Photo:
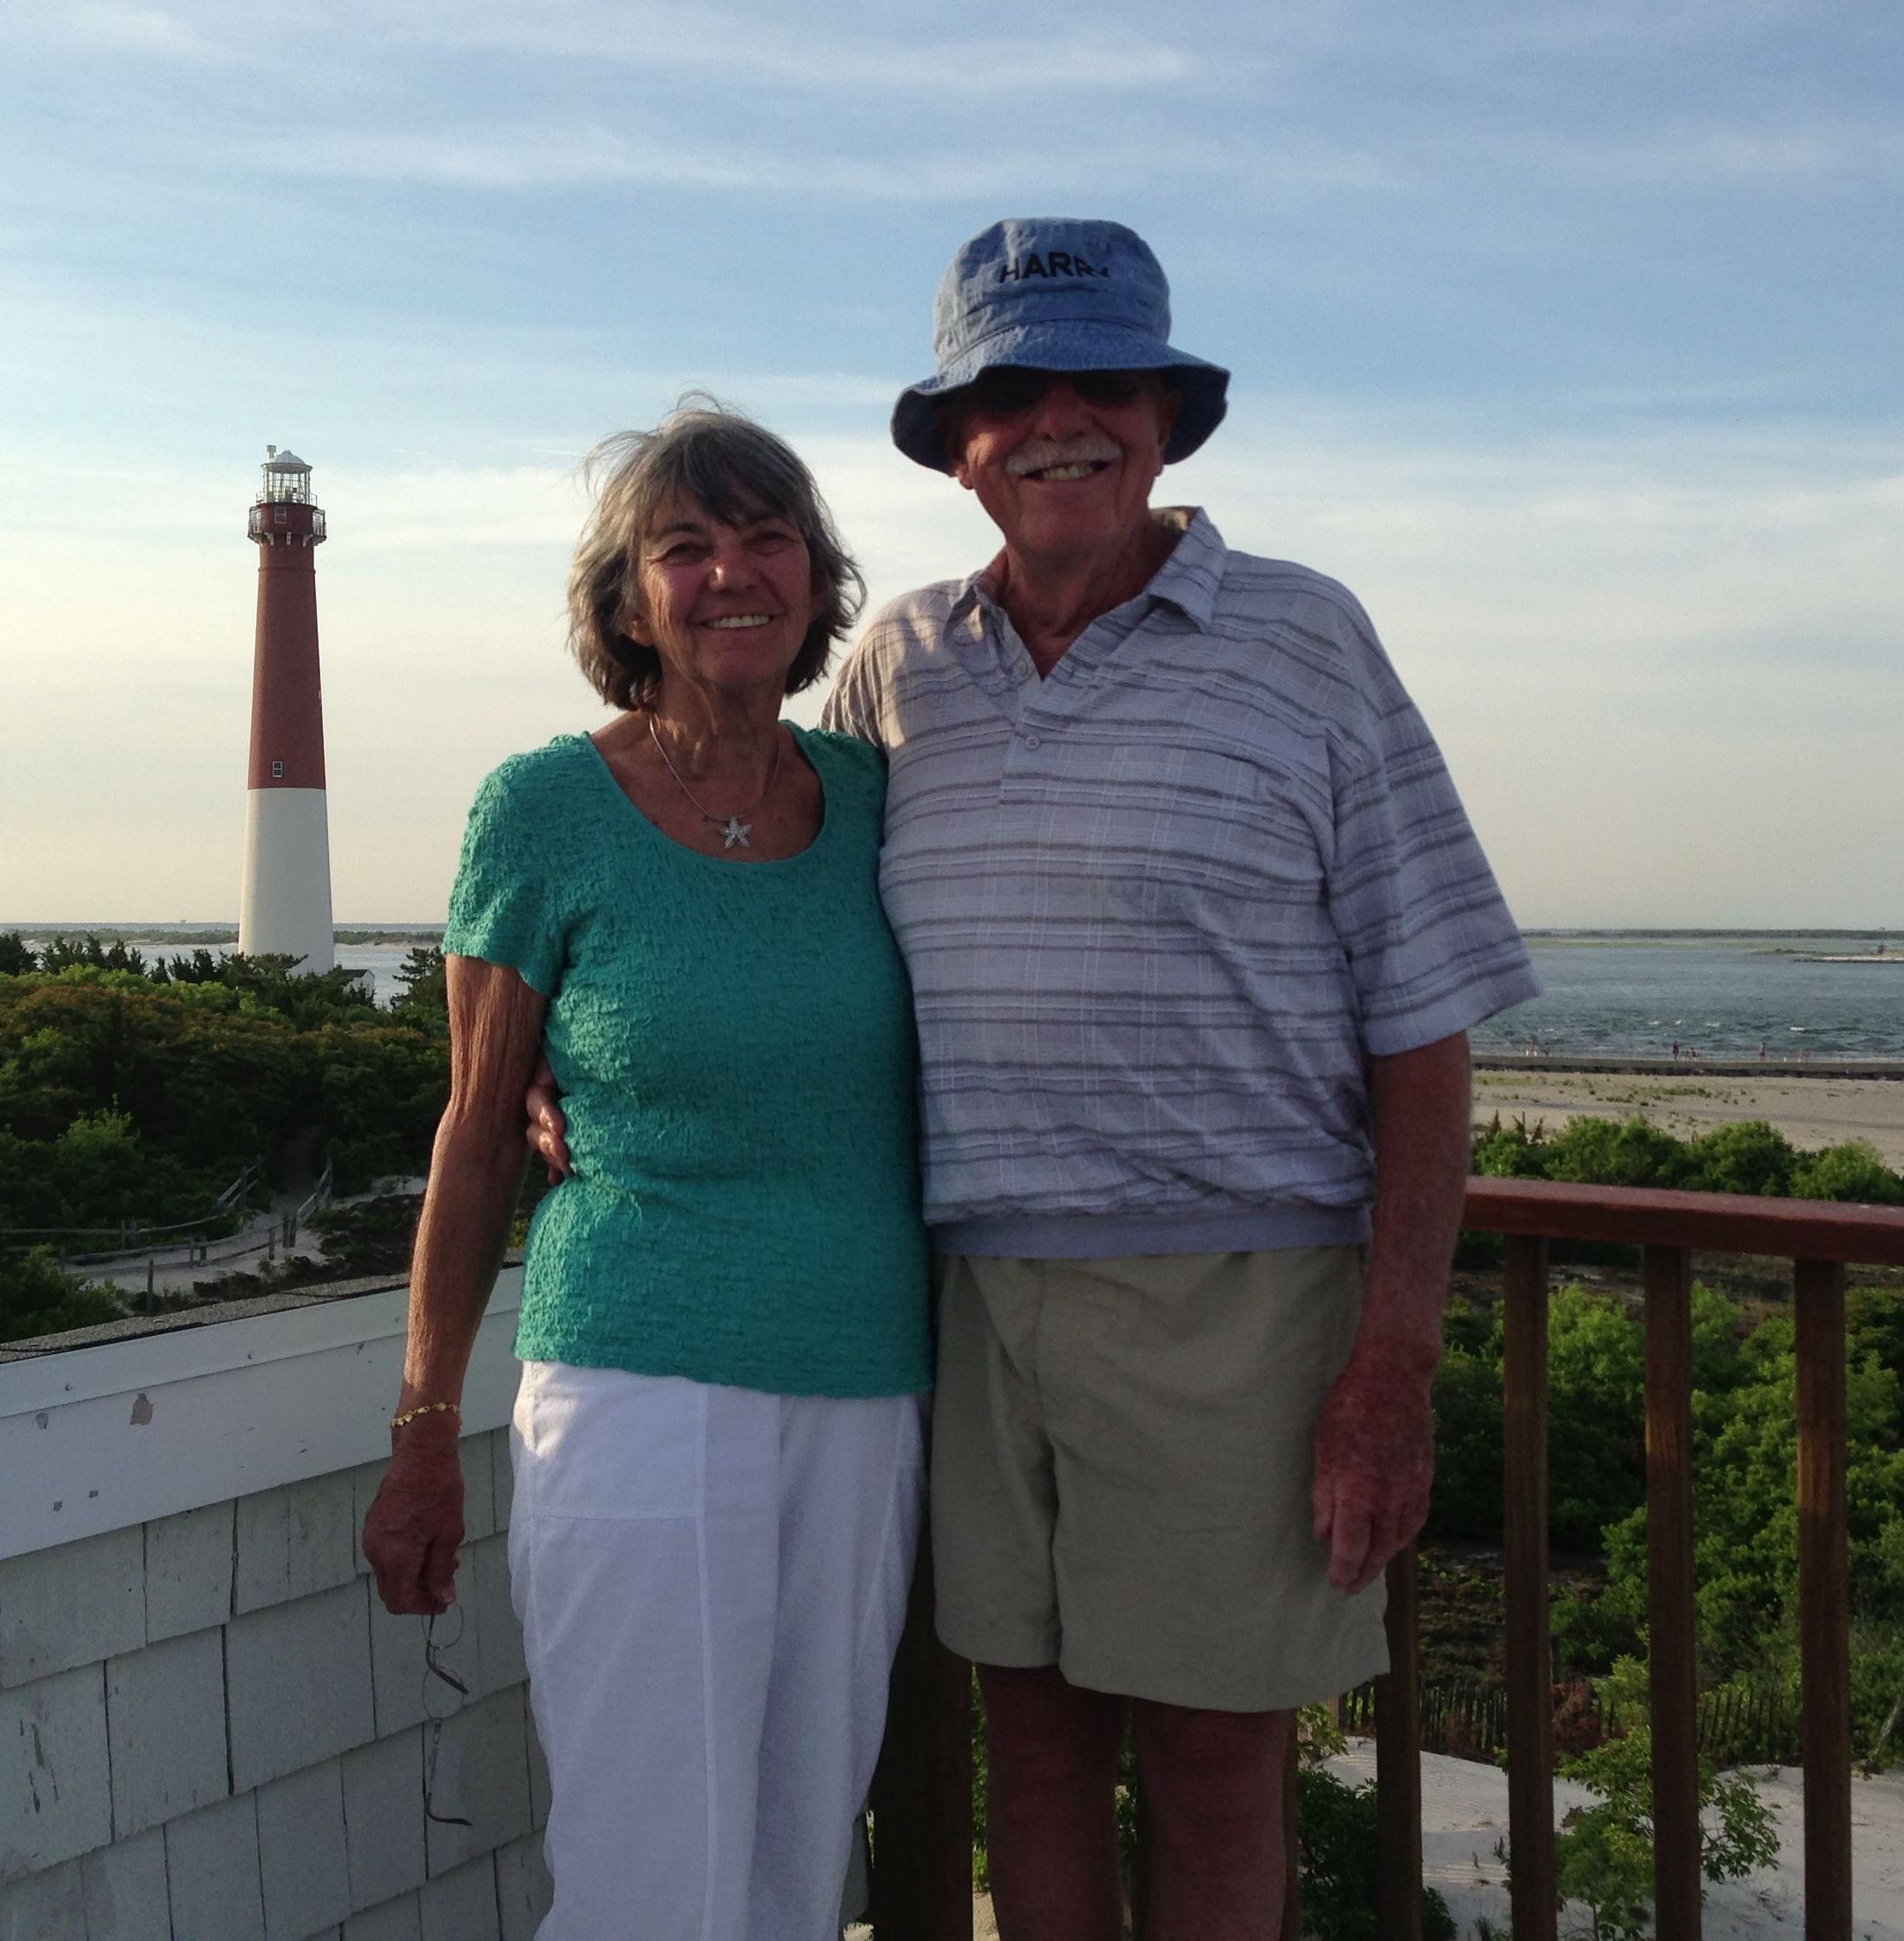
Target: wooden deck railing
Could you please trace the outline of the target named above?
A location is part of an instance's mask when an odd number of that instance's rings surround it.
[[[1477,1178],[1470,1181],[1465,1226],[1505,1234],[1504,1380],[1505,1540],[1512,1927],[1516,1941],[1552,1941],[1556,1934],[1547,1523],[1547,1246],[1555,1238],[1641,1245],[1645,1302],[1645,1419],[1657,1932],[1675,1941],[1697,1941],[1701,1932],[1691,1462],[1691,1258],[1694,1251],[1791,1260],[1795,1313],[1806,1941],[1851,1941],[1851,1742],[1846,1506],[1845,1267],[1851,1264],[1904,1265],[1904,1209]],[[971,1941],[972,1764],[969,1669],[932,1637],[930,1557],[922,1559],[906,1638],[895,1667],[887,1736],[875,1783],[872,1918],[877,1941]],[[1389,1567],[1387,1622],[1393,1671],[1377,1683],[1377,1770],[1380,1819],[1380,1931],[1385,1941],[1420,1941],[1421,1859],[1415,1564],[1412,1549]],[[1295,1841],[1281,1941],[1296,1941]]]

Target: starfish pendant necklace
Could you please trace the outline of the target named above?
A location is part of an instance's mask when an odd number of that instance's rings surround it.
[[[753,822],[742,819],[754,814],[776,779],[781,756],[781,740],[776,731],[774,755],[766,780],[756,797],[747,807],[723,819],[707,810],[688,787],[674,764],[658,733],[656,714],[649,713],[650,736],[669,773],[690,804],[723,838],[723,851],[748,847]]]

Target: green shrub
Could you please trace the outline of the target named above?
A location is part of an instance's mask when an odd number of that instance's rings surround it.
[[[412,946],[396,976],[401,990],[392,1007],[392,1015],[428,1029],[448,1030],[445,955],[438,946]]]
[[[1587,1908],[1591,1925],[1578,1931],[1595,1941],[1635,1941],[1650,1932],[1654,1846],[1650,1730],[1642,1727],[1559,1764],[1558,1772],[1599,1796],[1595,1806],[1570,1812],[1554,1845],[1558,1905],[1575,1904]],[[1700,1762],[1701,1872],[1706,1881],[1740,1878],[1775,1860],[1779,1845],[1771,1816],[1749,1781],[1736,1776],[1718,1778],[1709,1762]]]
[[[1583,1552],[1599,1549],[1604,1527],[1643,1503],[1644,1495],[1644,1327],[1640,1319],[1622,1303],[1571,1283],[1556,1289],[1551,1299],[1548,1331],[1550,1530],[1554,1543]]]
[[[1620,1122],[1598,1118],[1576,1118],[1550,1142],[1550,1177],[1558,1181],[1626,1188],[1680,1188],[1693,1174],[1694,1161],[1689,1146],[1637,1115]]]
[[[420,1195],[387,1194],[344,1206],[330,1206],[313,1211],[307,1224],[321,1239],[326,1257],[324,1273],[340,1278],[357,1278],[405,1272],[409,1266],[421,1203]]]
[[[1636,1114],[1623,1121],[1579,1116],[1552,1137],[1539,1121],[1530,1129],[1524,1116],[1505,1126],[1498,1114],[1474,1135],[1470,1168],[1480,1176],[1552,1180],[1609,1186],[1673,1188],[1766,1196],[1789,1196],[1883,1205],[1904,1204],[1904,1180],[1868,1142],[1853,1140],[1809,1154],[1800,1152],[1769,1122],[1749,1121],[1722,1126],[1690,1142],[1682,1141]]]
[[[1377,1919],[1377,1871],[1380,1844],[1376,1788],[1374,1781],[1353,1787],[1320,1765],[1302,1767],[1298,1774],[1299,1872],[1303,1931],[1319,1941],[1380,1941]],[[1454,1941],[1458,1931],[1445,1898],[1433,1887],[1423,1888],[1422,1931],[1426,1941]]]
[[[122,1319],[124,1312],[113,1291],[101,1284],[88,1282],[63,1270],[49,1248],[40,1247],[21,1255],[0,1255],[0,1342],[16,1341]]]
[[[1747,1121],[1721,1127],[1692,1141],[1689,1154],[1690,1168],[1683,1182],[1691,1190],[1765,1196],[1787,1196],[1792,1192],[1791,1180],[1799,1155],[1783,1135],[1764,1121]]]
[[[1426,1536],[1433,1540],[1500,1541],[1503,1523],[1503,1389],[1499,1346],[1484,1343],[1474,1350],[1457,1343],[1448,1348],[1434,1381],[1435,1471]]]
[[[1792,1171],[1789,1189],[1793,1197],[1877,1205],[1904,1205],[1904,1178],[1888,1167],[1874,1146],[1860,1139],[1825,1148],[1816,1153],[1801,1156]]]
[[[1504,1127],[1497,1112],[1489,1125],[1474,1139],[1471,1163],[1473,1172],[1491,1178],[1549,1178],[1552,1150],[1540,1122],[1530,1133],[1524,1118],[1518,1118],[1512,1125]]]

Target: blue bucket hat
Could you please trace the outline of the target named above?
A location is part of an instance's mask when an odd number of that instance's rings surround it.
[[[1116,222],[1060,218],[1024,218],[998,222],[968,242],[956,254],[939,286],[934,307],[934,341],[939,372],[901,392],[891,419],[893,440],[904,454],[929,469],[953,471],[934,413],[937,403],[994,366],[1004,365],[1063,372],[1100,370],[1168,370],[1182,395],[1179,413],[1163,456],[1166,463],[1187,457],[1201,445],[1225,415],[1228,370],[1171,347],[1168,282],[1152,251],[1135,232]]]

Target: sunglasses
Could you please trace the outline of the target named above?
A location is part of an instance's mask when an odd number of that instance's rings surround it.
[[[1028,411],[1040,404],[1054,382],[1069,381],[1078,398],[1088,405],[1109,408],[1123,407],[1161,387],[1157,372],[1149,371],[1112,370],[1057,372],[1016,366],[993,366],[954,396],[972,408],[993,415],[1011,416]]]
[[[442,1653],[453,1648],[461,1640],[463,1630],[462,1606],[458,1605],[455,1635],[439,1642],[435,1635],[436,1615],[429,1616],[425,1626],[425,1668],[420,1703],[430,1727],[423,1781],[423,1804],[425,1820],[439,1826],[471,1826],[469,1817],[436,1811],[436,1773],[443,1727],[457,1708],[458,1700],[451,1700],[449,1711],[439,1711],[432,1701],[432,1678],[464,1699],[469,1696],[469,1685],[443,1662]]]

